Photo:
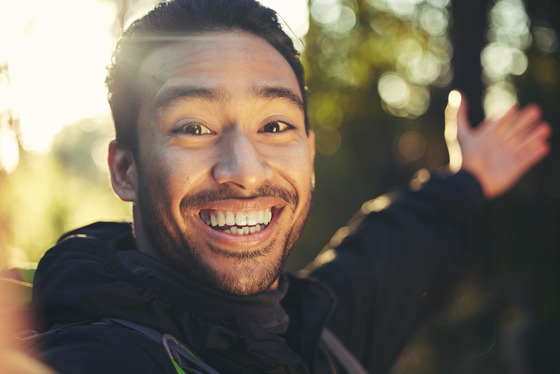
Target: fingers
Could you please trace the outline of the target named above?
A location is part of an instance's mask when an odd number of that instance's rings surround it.
[[[551,126],[545,122],[541,122],[526,136],[522,142],[520,142],[514,151],[518,159],[530,157],[530,154],[533,153],[543,157],[547,154],[550,148],[547,140],[550,136],[552,132]]]
[[[519,175],[522,175],[543,159],[547,155],[549,151],[549,146],[546,144],[528,144],[523,147],[522,152],[518,156],[518,165],[517,170]]]
[[[501,128],[503,139],[508,142],[511,141],[517,141],[527,136],[529,132],[533,129],[535,125],[541,121],[542,111],[537,105],[528,105],[514,114]]]
[[[468,106],[466,100],[462,100],[457,115],[458,127],[463,129],[468,128],[470,129],[471,127],[468,116]]]
[[[547,140],[551,133],[551,127],[548,123],[542,122],[534,128],[521,144],[520,143],[514,151],[516,168],[519,175],[522,175],[532,167],[542,160],[550,151],[550,147]]]
[[[551,127],[548,123],[541,120],[542,112],[538,105],[531,104],[516,112],[505,120],[507,126],[503,130],[503,142],[511,147],[515,155],[516,162],[519,163],[519,169],[524,172],[541,160],[548,154],[550,148],[547,140],[552,132]]]

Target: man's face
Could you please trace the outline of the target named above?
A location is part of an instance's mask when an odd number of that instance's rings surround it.
[[[148,239],[138,244],[182,271],[226,292],[237,294],[252,294],[264,291],[273,286],[289,251],[300,234],[308,214],[312,188],[314,148],[313,136],[306,133],[302,97],[295,74],[288,63],[276,49],[263,39],[245,32],[221,32],[205,34],[161,48],[150,55],[141,65],[141,87],[143,91],[138,126],[138,179],[136,199],[140,222],[134,222],[138,237]]]

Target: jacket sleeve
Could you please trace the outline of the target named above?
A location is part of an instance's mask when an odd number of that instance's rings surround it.
[[[416,192],[406,191],[392,201],[386,208],[369,214],[352,230],[346,228],[341,231],[351,232],[334,248],[325,250],[319,255],[329,261],[317,261],[311,274],[330,287],[337,297],[337,304],[329,319],[328,326],[356,356],[361,360],[371,373],[383,373],[388,371],[397,355],[425,315],[437,305],[450,290],[450,286],[461,260],[463,250],[475,230],[482,212],[483,198],[480,186],[474,177],[464,171],[442,179],[432,178],[423,188]]]

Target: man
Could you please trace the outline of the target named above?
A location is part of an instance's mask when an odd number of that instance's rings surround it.
[[[41,320],[40,359],[60,373],[137,373],[213,372],[230,373],[331,373],[348,371],[350,359],[338,357],[343,348],[331,348],[333,334],[371,372],[385,372],[420,320],[443,297],[455,263],[483,204],[483,194],[490,199],[510,187],[523,172],[546,155],[549,126],[541,121],[537,106],[511,110],[502,120],[482,124],[476,131],[469,128],[464,103],[456,116],[463,149],[463,171],[443,179],[434,179],[418,192],[408,192],[388,208],[365,218],[359,227],[340,244],[329,261],[317,265],[308,278],[282,273],[283,263],[306,222],[314,183],[314,137],[307,121],[303,70],[290,39],[280,30],[275,13],[251,0],[180,0],[163,3],[129,27],[118,44],[107,80],[117,139],[108,147],[112,186],[120,198],[133,203],[133,224],[99,223],[68,233],[41,259],[34,282],[34,302]]]

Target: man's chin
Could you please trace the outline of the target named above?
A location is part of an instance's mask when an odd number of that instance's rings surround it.
[[[151,230],[149,239],[159,258],[180,273],[185,274],[190,278],[215,290],[232,295],[254,295],[263,293],[271,289],[281,272],[289,251],[286,240],[274,241],[266,247],[236,251],[230,248],[223,248],[215,246],[210,246],[206,243],[196,242],[193,237],[189,242],[183,236],[171,241],[172,235],[161,236],[159,231]]]
[[[210,286],[228,294],[247,296],[259,294],[266,292],[274,286],[281,272],[287,256],[283,253],[279,253],[271,259],[272,253],[259,253],[253,252],[231,257],[220,257],[218,261],[215,260],[204,265],[206,269],[206,276],[204,277],[210,284]]]
[[[275,274],[275,276],[270,279],[256,279],[249,277],[222,277],[219,283],[215,285],[218,290],[224,293],[237,296],[252,296],[264,293],[274,288],[273,286],[276,285],[279,274]]]

